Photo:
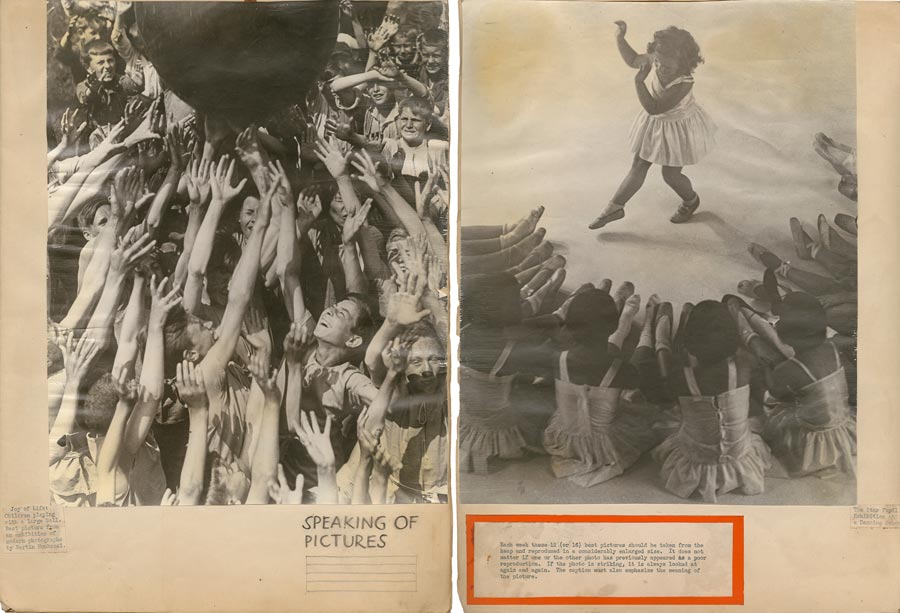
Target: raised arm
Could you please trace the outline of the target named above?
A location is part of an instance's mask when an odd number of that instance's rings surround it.
[[[321,212],[321,202],[318,196],[311,198],[305,197],[301,192],[295,208],[293,201],[281,199],[282,208],[277,250],[276,269],[281,285],[286,308],[292,322],[302,322],[306,315],[306,311],[301,283],[302,250],[299,241],[299,236],[305,235],[312,223]],[[301,218],[298,225],[298,208]]]
[[[70,146],[78,141],[87,126],[87,122],[82,120],[83,116],[79,115],[80,109],[67,109],[64,113],[61,119],[61,138],[59,144],[48,153],[48,168],[61,158],[63,154]]]
[[[316,465],[318,478],[316,504],[338,504],[338,490],[336,478],[335,458],[330,436],[332,424],[332,417],[330,413],[326,416],[324,428],[320,430],[317,417],[310,413],[301,413],[301,429],[296,435]]]
[[[127,467],[121,467],[119,463],[126,425],[138,396],[138,383],[131,379],[128,369],[122,369],[112,372],[118,396],[118,400],[113,417],[107,430],[96,465],[98,481],[96,499],[97,507],[115,503],[121,492],[127,492],[130,474]]]
[[[307,339],[310,334],[307,327],[300,322],[293,322],[284,340],[284,358],[286,375],[285,410],[288,431],[296,435],[301,429],[300,408],[302,393],[303,371],[303,357],[308,343]]]
[[[114,322],[127,276],[142,258],[148,254],[155,246],[155,241],[150,240],[149,234],[139,232],[140,228],[136,225],[121,239],[119,244],[113,251],[111,255],[105,284],[96,308],[89,322],[88,327],[99,344],[104,350],[112,344]]]
[[[115,216],[115,212],[111,212],[110,218],[95,240],[94,252],[85,271],[83,282],[74,301],[60,326],[66,329],[77,329],[81,327],[87,317],[94,309],[105,284],[111,255],[115,245],[118,220]]]
[[[175,124],[166,136],[166,140],[169,156],[169,167],[161,187],[157,192],[148,212],[146,220],[147,225],[154,235],[158,229],[169,203],[178,186],[181,176],[187,165],[187,159],[191,148],[186,131],[179,124]]]
[[[340,250],[340,255],[346,282],[347,291],[351,293],[366,293],[368,289],[368,282],[362,270],[356,244],[356,238],[360,229],[365,222],[371,206],[371,200],[369,200],[362,207],[350,213],[344,221],[342,229],[342,246]]]
[[[639,68],[647,56],[639,54],[632,48],[625,38],[627,31],[627,24],[623,21],[616,21],[617,29],[616,35],[617,45],[620,54],[627,65],[633,68]]]
[[[674,108],[692,89],[693,83],[689,81],[679,83],[665,89],[659,98],[654,98],[650,93],[645,82],[651,68],[649,60],[642,63],[635,77],[635,86],[640,103],[648,114],[655,115],[664,113]]]
[[[387,371],[373,401],[360,415],[358,422],[358,428],[365,428],[378,439],[384,427],[385,418],[398,383],[399,378],[405,370],[408,348],[403,345],[399,338],[394,338],[381,354]]]
[[[61,346],[66,370],[66,381],[63,393],[63,400],[49,435],[49,460],[51,465],[58,460],[66,453],[66,446],[59,443],[62,438],[76,430],[76,419],[79,402],[81,384],[89,371],[92,363],[98,353],[99,345],[92,339],[87,336],[82,336],[76,343],[72,332],[68,333],[65,344]]]
[[[355,212],[360,208],[360,202],[351,178],[348,172],[348,163],[349,155],[345,156],[337,147],[335,143],[320,139],[316,146],[316,154],[319,159],[326,167],[331,176],[335,179],[340,194],[348,211]]]
[[[256,383],[262,390],[264,397],[263,409],[259,427],[258,439],[251,463],[251,483],[246,504],[266,504],[269,499],[269,483],[276,478],[279,452],[278,429],[281,392],[276,383],[276,374],[270,372],[269,353],[257,350],[252,359],[250,369]]]
[[[176,387],[180,398],[187,406],[189,414],[189,436],[180,478],[178,493],[178,505],[199,505],[203,489],[205,465],[207,454],[207,444],[209,413],[209,403],[201,369],[195,367],[192,362],[186,360],[176,366]]]
[[[377,194],[382,194],[391,212],[400,222],[410,236],[416,236],[427,231],[416,211],[378,171],[370,154],[365,150],[354,156],[351,164],[358,173],[354,178],[364,182]]]
[[[164,278],[157,286],[155,275],[150,282],[151,304],[148,322],[148,334],[140,378],[141,396],[128,422],[120,464],[126,466],[130,465],[136,453],[145,440],[159,407],[164,388],[164,334],[163,330],[168,313],[182,301],[178,287],[167,292],[168,278]]]
[[[233,273],[228,295],[228,302],[219,331],[219,337],[201,364],[206,374],[224,369],[233,354],[239,338],[244,317],[252,299],[260,268],[260,259],[262,242],[270,221],[271,202],[277,185],[273,185],[260,202],[251,234],[244,247],[239,261]]]
[[[187,313],[194,313],[199,307],[208,263],[217,230],[226,205],[240,193],[246,183],[246,179],[242,179],[236,186],[231,185],[235,167],[235,160],[226,155],[221,158],[210,178],[211,194],[211,202],[195,239],[188,266],[188,272],[185,288],[184,308]]]
[[[205,214],[211,189],[210,182],[211,163],[208,159],[195,159],[188,165],[187,180],[187,186],[189,201],[187,208],[188,218],[183,244],[182,252],[177,263],[173,277],[175,286],[183,288],[187,282],[188,274],[188,268],[193,248]]]
[[[429,315],[431,311],[427,309],[420,309],[420,301],[425,289],[426,280],[415,273],[397,278],[399,289],[389,297],[386,307],[385,320],[370,342],[365,355],[365,363],[373,381],[377,383],[383,381],[387,371],[383,353],[404,327],[417,323]]]

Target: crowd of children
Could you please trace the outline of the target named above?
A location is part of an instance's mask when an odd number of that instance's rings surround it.
[[[79,506],[176,504],[445,502],[448,495],[446,357],[448,325],[448,35],[445,3],[340,3],[341,26],[328,64],[305,98],[279,114],[230,131],[216,127],[172,92],[143,52],[133,6],[125,2],[55,0],[48,3],[48,28],[65,27],[48,58],[49,98],[48,340],[50,492],[56,504]]]
[[[490,473],[498,462],[547,453],[551,472],[587,488],[620,476],[647,453],[659,464],[659,486],[681,497],[713,502],[725,493],[761,494],[775,456],[790,476],[855,474],[856,223],[853,217],[839,214],[834,225],[821,216],[816,233],[791,219],[798,256],[822,265],[819,273],[796,268],[757,244],[749,250],[766,268],[764,281],[742,281],[738,287],[754,305],[735,295],[684,305],[676,322],[672,304],[650,295],[639,318],[641,299],[630,282],[623,282],[613,293],[611,280],[581,285],[568,295],[560,293],[566,262],[537,226],[543,209],[537,209],[513,225],[462,227],[459,466],[463,472]],[[528,419],[540,399],[540,384],[554,380],[555,403],[543,420]],[[855,175],[842,174],[841,186],[857,183]],[[518,388],[522,402],[510,400]]]

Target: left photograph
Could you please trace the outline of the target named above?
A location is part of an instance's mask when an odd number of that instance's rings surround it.
[[[447,503],[448,496],[448,394],[447,390],[449,169],[448,12],[446,3],[315,0],[264,3],[47,0],[47,341],[49,492],[53,504],[68,506]]]

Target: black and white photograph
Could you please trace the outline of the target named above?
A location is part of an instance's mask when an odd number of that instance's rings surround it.
[[[857,208],[855,8],[852,3],[737,2],[727,3],[471,2],[464,13],[462,62],[460,352],[459,501],[474,504],[600,504],[851,505],[856,502]]]
[[[447,390],[449,169],[448,8],[445,2],[303,0],[292,2],[180,2],[88,0],[47,0],[47,372],[49,400],[49,493],[53,504],[64,506],[447,503],[448,496],[448,394]]]

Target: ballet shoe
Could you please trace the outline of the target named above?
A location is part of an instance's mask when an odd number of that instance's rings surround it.
[[[610,202],[599,216],[595,220],[590,223],[588,227],[592,230],[601,228],[612,222],[623,218],[625,214],[624,210],[624,206]]]
[[[751,243],[748,248],[748,251],[753,258],[766,268],[777,268],[782,264],[782,260],[766,248],[756,243]]]
[[[820,214],[817,221],[818,230],[822,243],[828,250],[845,258],[853,260],[857,260],[857,248],[855,242],[856,237],[842,230],[831,225],[823,214]]]
[[[763,283],[757,280],[742,280],[737,287],[739,293],[751,299],[766,301],[768,300]]]
[[[695,194],[694,198],[689,201],[683,201],[675,213],[670,218],[670,222],[677,224],[687,222],[693,215],[699,206],[700,204],[700,200],[699,195]]]
[[[805,260],[811,259],[811,248],[814,243],[798,218],[792,217],[789,221],[793,242],[798,258]]]
[[[857,236],[858,234],[858,228],[857,219],[850,215],[842,213],[835,214],[834,221],[835,225],[852,235]]]

